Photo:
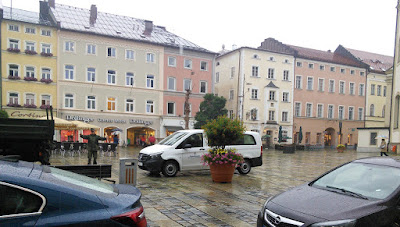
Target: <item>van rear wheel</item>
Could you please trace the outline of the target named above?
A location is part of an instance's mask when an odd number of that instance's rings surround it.
[[[169,161],[165,162],[165,163],[162,168],[162,174],[166,177],[173,177],[177,174],[178,170],[178,166],[176,162],[172,161]]]
[[[239,173],[242,174],[248,174],[251,170],[251,162],[247,159],[243,161],[245,162],[241,164],[238,168]]]

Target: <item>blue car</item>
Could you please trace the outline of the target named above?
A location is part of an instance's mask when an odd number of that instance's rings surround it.
[[[85,225],[90,226],[147,226],[147,222],[145,216],[143,207],[140,202],[141,192],[133,186],[116,184],[109,184],[84,176],[59,169],[23,161],[5,161],[0,159],[0,226],[81,226]]]

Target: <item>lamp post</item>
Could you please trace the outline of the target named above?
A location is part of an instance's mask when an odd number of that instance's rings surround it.
[[[342,144],[342,121],[339,121],[339,144]]]

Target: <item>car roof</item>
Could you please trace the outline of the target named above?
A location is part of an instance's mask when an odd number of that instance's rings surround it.
[[[22,177],[28,177],[31,173],[33,169],[35,164],[30,162],[22,161],[10,161],[0,160],[0,175],[5,174],[10,175],[14,175]]]
[[[398,168],[400,168],[400,159],[397,157],[367,157],[369,158],[364,158],[353,161],[353,162],[360,163],[372,164],[377,165],[388,166]]]

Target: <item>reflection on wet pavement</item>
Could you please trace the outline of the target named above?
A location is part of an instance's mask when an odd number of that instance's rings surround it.
[[[336,150],[297,151],[293,154],[285,154],[281,151],[275,150],[264,150],[263,155],[263,165],[252,169],[248,175],[242,175],[235,173],[232,183],[213,183],[209,171],[195,171],[180,173],[175,177],[171,178],[161,176],[151,176],[145,171],[138,169],[137,187],[143,192],[141,201],[144,207],[149,226],[255,226],[258,212],[268,197],[298,185],[308,182],[323,173],[339,165],[358,158],[378,156],[380,152],[372,153],[358,153],[353,150],[349,150],[338,154]],[[119,158],[137,158],[140,149],[129,147],[127,148],[118,148],[116,156],[99,153],[98,164],[113,164],[112,179],[118,182],[119,172]],[[57,153],[51,157],[51,165],[87,165],[87,155],[83,154],[72,157],[67,153],[64,157]]]

